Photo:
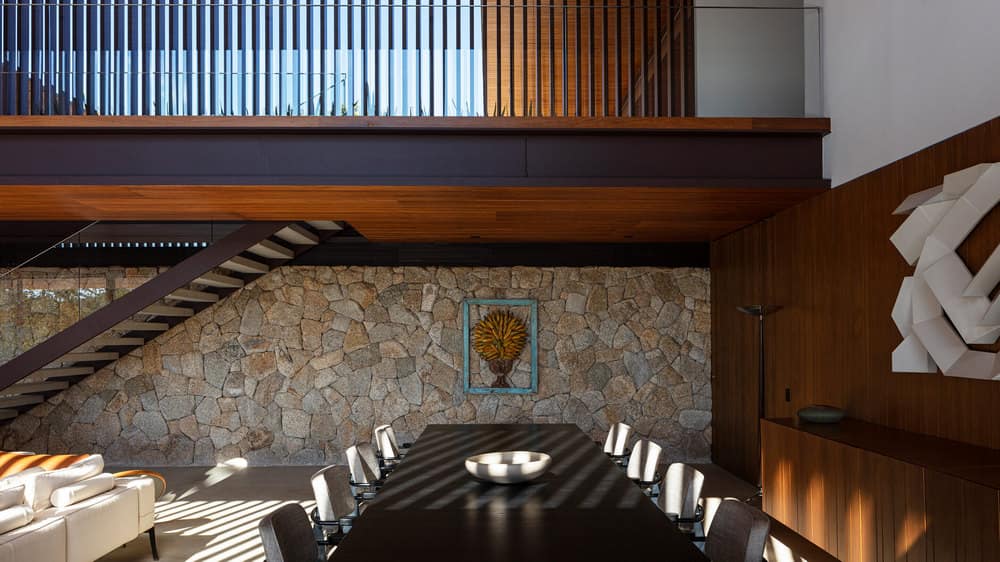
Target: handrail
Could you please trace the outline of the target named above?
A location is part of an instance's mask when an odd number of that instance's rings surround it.
[[[75,237],[78,236],[101,221],[96,220],[77,230],[55,243],[47,247],[34,255],[11,268],[4,271],[0,272],[0,280],[27,266],[39,258]]]

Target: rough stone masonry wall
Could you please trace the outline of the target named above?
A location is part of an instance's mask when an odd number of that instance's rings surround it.
[[[517,422],[572,422],[599,439],[611,423],[621,420],[665,446],[668,460],[705,461],[709,456],[710,428],[709,337],[709,275],[706,269],[282,267],[190,319],[149,344],[21,416],[0,432],[4,449],[54,452],[101,451],[110,463],[128,465],[204,465],[244,456],[252,465],[342,463],[345,447],[370,439],[374,425],[391,422],[404,441],[414,439],[428,423]],[[539,318],[539,392],[535,395],[468,395],[463,392],[461,301],[470,298],[537,298]]]

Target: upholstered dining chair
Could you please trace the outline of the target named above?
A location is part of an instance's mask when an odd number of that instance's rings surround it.
[[[770,520],[763,512],[745,503],[734,500],[725,500],[720,505],[714,517],[705,541],[705,554],[714,562],[761,562],[769,532]]]
[[[285,505],[263,517],[259,524],[258,529],[262,542],[267,562],[313,562],[326,559],[325,551],[323,554],[316,543],[308,517],[303,507],[294,503]]]
[[[661,482],[658,506],[678,527],[681,531],[693,534],[695,524],[701,521],[703,513],[699,501],[704,481],[704,474],[693,467],[682,463],[672,463],[666,471]]]
[[[311,515],[317,542],[323,546],[337,545],[352,527],[357,508],[350,486],[351,476],[348,466],[327,466],[314,474],[310,480],[316,502],[316,506]]]
[[[604,453],[617,463],[622,464],[630,453],[627,447],[628,442],[632,429],[629,425],[620,422],[613,425],[609,430],[603,446]]]
[[[659,495],[659,484],[658,463],[663,450],[659,445],[649,440],[640,440],[634,444],[628,462],[626,471],[627,477],[638,484],[648,496],[655,498]]]
[[[378,462],[377,457],[371,444],[367,443],[360,443],[345,450],[350,476],[350,485],[359,511],[363,502],[374,498],[376,493],[383,483],[383,475]]]
[[[405,450],[409,448],[410,443],[404,443],[401,447],[396,438],[394,430],[389,424],[377,426],[374,430],[374,441],[379,461],[383,472],[390,472],[405,454]]]

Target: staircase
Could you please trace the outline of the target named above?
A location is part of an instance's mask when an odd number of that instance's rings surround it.
[[[249,223],[147,282],[11,360],[0,367],[0,421],[12,419],[115,361],[271,270],[297,257],[341,230],[341,225],[332,221],[310,221],[298,223],[259,222]]]

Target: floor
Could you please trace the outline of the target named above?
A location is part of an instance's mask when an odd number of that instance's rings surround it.
[[[313,505],[309,477],[320,467],[248,467],[235,463],[213,467],[185,467],[153,468],[167,477],[167,491],[157,504],[157,538],[161,562],[227,562],[260,561],[264,558],[257,531],[257,523],[267,513],[286,503],[298,502],[309,510]],[[703,497],[724,497],[747,498],[755,494],[757,488],[714,465],[696,465],[706,475]],[[148,540],[144,535],[102,558],[101,562],[152,562]],[[769,556],[772,562],[800,562],[803,557]],[[792,545],[796,537],[791,537],[784,541]]]
[[[298,502],[309,510],[313,508],[312,493],[308,479],[319,467],[244,467],[235,463],[229,466],[152,468],[164,475],[168,483],[167,491],[157,504],[156,532],[161,562],[220,562],[259,561],[264,559],[257,530],[258,522],[264,515],[286,503]],[[143,562],[152,560],[148,539],[144,535],[99,560],[103,562]]]

